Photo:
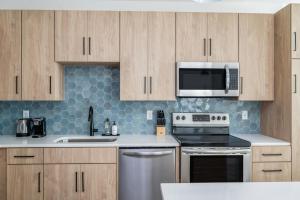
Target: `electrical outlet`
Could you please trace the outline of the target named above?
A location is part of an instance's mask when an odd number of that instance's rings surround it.
[[[29,118],[29,113],[30,115],[29,111],[30,110],[23,110],[23,118]]]
[[[147,110],[147,120],[152,120],[153,118],[153,111],[151,110]]]
[[[248,111],[242,111],[242,120],[248,120]]]

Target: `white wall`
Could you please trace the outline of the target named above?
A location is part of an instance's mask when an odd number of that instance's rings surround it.
[[[291,2],[296,2],[300,3],[300,0],[292,0],[294,1],[286,0],[223,0],[223,2],[213,3],[207,3],[203,4],[195,3],[191,0],[0,0],[0,9],[32,9],[53,10],[51,9],[60,10],[126,10],[159,11],[181,11],[204,12],[242,12],[273,13]]]

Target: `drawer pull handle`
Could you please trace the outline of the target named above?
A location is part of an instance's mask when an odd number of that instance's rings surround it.
[[[282,169],[277,169],[273,170],[261,170],[266,173],[271,172],[282,172]]]
[[[78,192],[78,172],[75,172],[75,192]]]
[[[14,156],[14,158],[34,158],[36,156],[28,155],[29,156],[24,155],[22,156]]]
[[[282,156],[282,154],[281,153],[277,153],[276,155],[276,153],[272,154],[273,153],[268,154],[264,153],[261,155],[266,156]]]
[[[42,192],[41,191],[41,172],[39,172],[38,175],[38,193]]]

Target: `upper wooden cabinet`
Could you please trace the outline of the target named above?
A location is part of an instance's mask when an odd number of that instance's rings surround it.
[[[55,61],[60,62],[119,62],[119,12],[86,11],[55,11]]]
[[[269,101],[274,99],[274,16],[266,14],[239,14],[239,52],[240,72],[241,80],[240,89],[241,93],[239,97],[240,100],[259,101]]]
[[[54,61],[54,11],[23,11],[22,14],[22,100],[63,100],[63,69],[59,64]]]
[[[0,59],[0,78],[1,82],[0,87],[0,100],[21,100],[21,11],[1,11],[0,14]]]
[[[207,61],[208,52],[207,45],[207,13],[176,13],[176,61],[203,61],[203,62]]]
[[[205,61],[216,62],[238,62],[238,14],[202,13],[176,13],[176,62],[185,61],[200,61],[207,62]]]
[[[293,4],[290,6],[291,12],[291,27],[292,33],[291,31],[292,37],[292,58],[300,58],[300,25],[299,20],[300,22],[300,4]]]
[[[121,72],[120,79],[120,100],[175,100],[175,18],[175,14],[166,12],[165,13],[155,12],[121,12],[120,31],[120,68]]]

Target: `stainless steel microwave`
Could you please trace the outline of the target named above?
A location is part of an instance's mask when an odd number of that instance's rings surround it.
[[[239,63],[223,63],[201,62],[178,62],[176,68],[176,93],[178,97],[239,97]]]

